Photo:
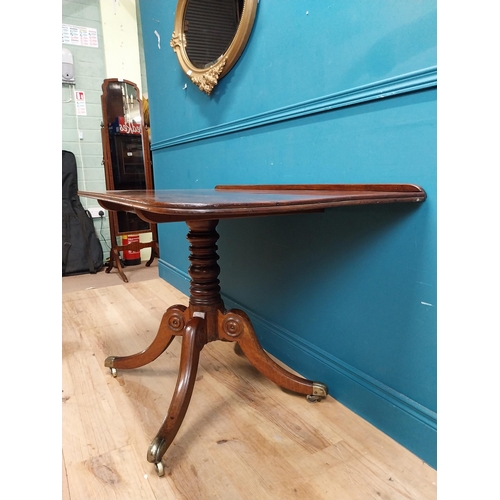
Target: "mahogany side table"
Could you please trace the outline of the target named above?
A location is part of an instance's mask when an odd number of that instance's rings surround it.
[[[144,351],[126,356],[109,356],[104,363],[116,377],[116,370],[137,368],[150,363],[166,350],[176,336],[182,337],[180,366],[175,390],[166,416],[147,453],[147,460],[154,464],[159,476],[165,475],[162,458],[178,432],[187,410],[193,391],[201,351],[206,343],[217,340],[236,342],[248,359],[263,375],[283,388],[305,395],[311,403],[327,397],[327,387],[322,383],[301,378],[291,373],[273,361],[261,347],[249,318],[244,312],[238,309],[226,310],[220,294],[218,256],[216,243],[219,237],[216,227],[220,219],[270,216],[323,211],[328,208],[352,205],[413,202],[423,202],[426,198],[426,192],[418,186],[410,184],[314,184],[310,185],[256,185],[218,186],[214,189],[109,191],[99,192],[80,191],[78,195],[96,199],[104,209],[133,212],[150,224],[185,221],[188,225],[190,291],[189,306],[177,305],[169,307],[163,316],[155,339]]]

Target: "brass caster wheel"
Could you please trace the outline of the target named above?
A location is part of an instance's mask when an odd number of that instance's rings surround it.
[[[317,382],[313,382],[313,392],[311,395],[307,395],[306,398],[308,402],[315,403],[320,401],[326,397],[328,393],[328,391],[327,386],[321,383]]]
[[[164,467],[162,462],[159,462],[154,464],[158,476],[160,477],[164,476],[165,472]]]
[[[165,445],[165,441],[162,437],[156,436],[148,448],[147,457],[148,462],[153,463],[155,466],[157,473],[160,477],[164,475],[164,468],[161,459],[167,448]]]
[[[321,396],[311,395],[307,395],[306,398],[308,402],[313,403],[320,402],[322,398]]]
[[[111,375],[115,378],[117,377],[117,371],[114,367],[115,356],[110,356],[105,359],[105,361],[104,366],[110,368]]]

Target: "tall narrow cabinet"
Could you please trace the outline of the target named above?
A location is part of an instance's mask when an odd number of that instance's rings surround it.
[[[101,101],[103,120],[101,126],[106,190],[129,190],[150,189],[154,188],[148,131],[144,122],[143,105],[137,85],[130,81],[116,78],[103,80]],[[145,266],[150,266],[158,252],[157,224],[151,224],[140,219],[136,214],[122,211],[109,211],[109,217],[111,248],[106,274],[116,267],[123,281],[128,282],[122,263],[120,252],[125,256],[137,256],[140,263],[140,251],[144,248],[151,248],[151,255]],[[144,242],[139,241],[140,233],[151,233],[151,240]],[[122,260],[127,265],[127,258]]]

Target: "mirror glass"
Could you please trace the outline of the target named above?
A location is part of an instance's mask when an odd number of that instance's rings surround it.
[[[105,113],[103,117],[104,135],[104,140],[107,146],[105,155],[108,159],[107,189],[126,190],[147,189],[142,123],[141,106],[138,88],[134,85],[125,81],[109,80],[103,83],[103,102]],[[117,212],[119,233],[149,229],[149,225],[135,214],[124,212]]]
[[[238,60],[243,51],[251,33],[257,10],[258,0],[178,0],[172,37],[170,44],[176,53],[182,69],[199,89],[209,95],[222,77],[228,73]]]
[[[142,141],[141,112],[136,90],[132,85],[124,82],[110,82],[108,86],[107,103],[108,132],[110,137],[110,145],[111,161],[113,170],[114,188],[119,190],[136,189],[146,189]]]
[[[196,68],[204,69],[214,64],[227,51],[237,32],[243,8],[244,0],[220,0],[216,1],[210,0],[188,0],[184,18],[184,31],[186,42],[186,52],[189,59]]]

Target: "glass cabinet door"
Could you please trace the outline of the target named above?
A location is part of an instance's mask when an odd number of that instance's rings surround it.
[[[149,141],[147,132],[144,126],[142,104],[137,86],[130,81],[115,79],[106,79],[102,86],[103,91],[102,98],[103,119],[102,130],[105,170],[106,174],[106,188],[110,190],[122,190],[153,189],[153,184],[149,150]],[[125,212],[117,212],[114,218],[116,235],[127,234],[133,232],[146,232],[150,230],[150,225],[141,219],[137,215]]]

